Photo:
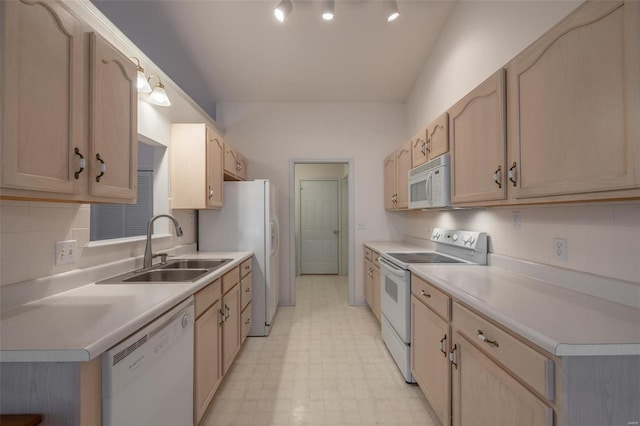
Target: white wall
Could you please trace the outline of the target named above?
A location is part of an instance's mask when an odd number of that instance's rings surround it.
[[[429,238],[430,229],[435,226],[486,231],[490,234],[491,252],[523,259],[640,283],[640,202],[626,202],[555,206],[496,208],[480,210],[441,212],[409,212],[406,237],[416,243]],[[515,56],[577,6],[580,2],[527,2],[523,1],[493,2],[458,2],[407,101],[407,127],[412,135]],[[556,261],[551,258],[553,237],[568,239],[568,261]],[[521,229],[514,229],[511,215],[515,210],[521,213]]]
[[[289,247],[290,235],[290,203],[293,198],[289,192],[289,172],[290,160],[337,160],[354,159],[354,175],[348,177],[354,181],[355,200],[354,223],[366,223],[367,229],[355,231],[355,298],[357,303],[364,303],[363,285],[362,242],[370,240],[398,240],[404,233],[405,220],[402,214],[386,213],[383,208],[383,160],[405,137],[403,104],[252,104],[220,103],[217,109],[217,119],[227,130],[226,139],[246,155],[249,161],[248,171],[250,179],[269,178],[279,189],[279,216],[281,224],[281,304],[291,304],[293,284],[290,280],[290,263],[294,248]]]
[[[347,250],[348,232],[348,208],[347,187],[345,183],[345,179],[348,174],[348,164],[329,164],[325,163],[315,164],[295,164],[295,228],[296,254],[297,258],[296,267],[296,274],[298,274],[301,268],[300,263],[300,198],[300,183],[302,179],[336,179],[339,183],[339,224],[340,228],[339,239],[339,275],[348,275],[348,254]]]

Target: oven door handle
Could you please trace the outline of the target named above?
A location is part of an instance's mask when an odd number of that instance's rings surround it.
[[[379,261],[384,270],[389,272],[395,275],[400,277],[404,277],[405,273],[404,269],[399,268],[387,260],[383,257],[379,257]]]

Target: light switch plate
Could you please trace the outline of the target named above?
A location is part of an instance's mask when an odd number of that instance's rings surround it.
[[[366,229],[366,224],[362,222],[359,222],[357,225],[357,229],[359,230],[363,230]]]
[[[512,219],[513,229],[519,230],[521,227],[521,214],[519,211],[516,211],[512,212]]]
[[[77,240],[70,240],[66,241],[56,242],[56,255],[55,264],[56,266],[61,265],[74,263],[76,259]]]
[[[553,259],[561,261],[567,261],[567,240],[560,238],[553,238],[553,250],[552,255]]]

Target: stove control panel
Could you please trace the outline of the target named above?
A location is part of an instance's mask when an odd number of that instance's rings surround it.
[[[459,247],[466,248],[481,252],[487,252],[487,237],[486,233],[473,231],[450,230],[439,228],[434,228],[431,237],[432,242],[446,244]]]

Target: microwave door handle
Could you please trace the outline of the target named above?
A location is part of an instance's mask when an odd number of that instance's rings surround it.
[[[434,174],[430,173],[427,182],[427,199],[430,206],[434,205],[433,204],[432,195],[432,181],[433,175]]]

